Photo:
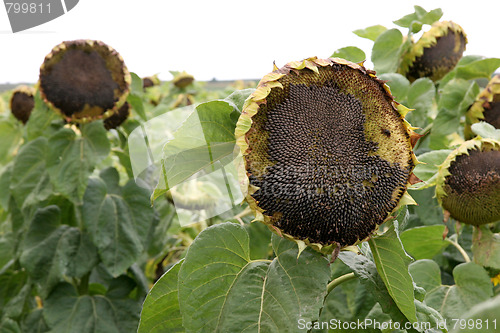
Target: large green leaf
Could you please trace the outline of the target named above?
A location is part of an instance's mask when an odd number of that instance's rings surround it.
[[[108,187],[104,181],[96,177],[91,177],[83,199],[82,214],[82,219],[93,243],[97,246],[100,257],[105,265],[114,276],[119,275],[136,261],[143,251],[154,216],[154,212],[150,205],[149,198],[149,192],[145,189],[138,187],[131,179],[122,189],[115,184]]]
[[[81,233],[79,229],[61,224],[60,217],[60,209],[56,206],[48,206],[48,207],[37,210],[26,234],[22,247],[22,251],[20,259],[21,265],[26,269],[33,281],[40,283],[42,286],[41,292],[42,296],[46,296],[57,283],[65,276],[79,278],[91,270],[98,263],[97,253],[95,248],[86,235]]]
[[[27,136],[28,140],[32,140],[37,138],[41,136],[47,137],[47,138],[51,136],[64,125],[61,115],[47,106],[40,97],[40,93],[38,91],[34,98],[35,104],[34,108],[26,125],[27,131]]]
[[[419,78],[412,83],[409,89],[406,106],[415,110],[409,113],[406,117],[409,122],[414,126],[422,128],[426,127],[430,118],[430,113],[436,90],[434,83],[428,78]]]
[[[439,266],[432,260],[425,259],[417,261],[410,265],[410,272],[415,282],[426,289],[425,302],[428,305],[439,311],[445,319],[449,322],[453,319],[459,318],[474,306],[488,299],[492,296],[492,285],[489,277],[486,271],[480,266],[474,263],[466,263],[460,264],[453,269],[453,276],[456,284],[452,286],[448,285],[442,285]]]
[[[366,54],[360,49],[354,46],[349,46],[338,49],[331,55],[331,57],[335,57],[342,58],[348,60],[352,62],[358,63],[363,61],[366,60]]]
[[[398,307],[408,320],[412,322],[417,321],[414,300],[414,290],[412,278],[408,272],[408,266],[412,259],[405,252],[398,235],[394,223],[384,234],[370,239],[369,243],[377,269],[386,286],[389,293]]]
[[[22,132],[19,124],[14,123],[14,120],[10,119],[0,119],[0,165],[5,163],[12,159],[13,152],[17,147],[20,143],[22,136]]]
[[[47,139],[43,137],[38,138],[29,142],[21,148],[14,162],[13,170],[16,170],[12,174],[10,185],[11,192],[15,199],[17,204],[22,208],[46,199],[52,192],[52,187],[50,183],[46,167],[46,160],[48,152],[48,143]]]
[[[449,245],[450,243],[443,239],[443,234],[445,230],[445,225],[434,225],[430,226],[423,226],[405,230],[400,236],[405,249],[415,260],[423,259],[431,259]]]
[[[110,150],[110,145],[107,137],[107,133],[103,126],[102,121],[95,121],[81,126],[81,136],[76,134],[71,128],[64,128],[59,131],[49,139],[49,150],[47,162],[47,166],[50,177],[56,191],[61,193],[76,202],[80,203],[87,185],[88,178],[96,165],[107,156]]]
[[[447,326],[452,329],[450,333],[464,333],[469,332],[473,333],[477,332],[486,333],[495,333],[499,332],[500,322],[499,324],[500,302],[500,295],[476,305],[469,311],[462,316],[459,320],[453,321]]]
[[[175,332],[185,332],[182,323],[182,319],[179,307],[178,292],[178,276],[181,265],[181,261],[173,266],[158,280],[150,291],[145,300],[143,306],[138,331],[138,333],[152,333]]]
[[[496,269],[500,269],[500,234],[496,233],[492,233],[489,228],[485,226],[474,228],[473,233],[472,246],[472,250],[474,261],[482,266],[486,267],[490,267]]]
[[[489,80],[491,76],[500,66],[500,58],[486,58],[482,56],[472,55],[464,56],[459,62],[455,68],[444,77],[440,81],[440,86],[443,87],[454,78],[459,79],[463,79],[468,80],[480,78],[485,78]]]
[[[110,333],[135,332],[137,328],[140,307],[139,303],[124,297],[116,297],[112,295],[79,295],[74,287],[68,283],[61,283],[55,287],[54,291],[49,295],[44,304],[44,318],[52,333]]]
[[[224,223],[208,228],[199,234],[189,249],[179,273],[179,298],[184,327],[189,332],[252,332],[256,330],[270,332],[299,332],[297,324],[300,319],[309,322],[318,319],[319,311],[322,306],[330,273],[326,260],[316,252],[306,249],[298,258],[298,248],[294,243],[274,235],[272,242],[276,256],[274,260],[250,260],[249,235],[242,226],[232,223]]]
[[[376,39],[372,49],[371,59],[375,67],[376,72],[380,74],[390,72],[395,72],[398,67],[401,51],[403,44],[403,36],[398,29],[391,29],[384,32],[380,35]]]
[[[410,87],[410,83],[408,79],[404,76],[398,73],[386,73],[378,75],[381,80],[388,80],[387,84],[390,88],[391,92],[394,97],[398,102],[402,103],[406,100]]]
[[[479,123],[472,124],[471,128],[473,132],[477,135],[479,135],[483,138],[491,138],[495,140],[500,141],[500,129],[495,128],[494,126],[484,121],[480,121]]]
[[[467,81],[463,79],[454,79],[445,85],[441,92],[438,104],[438,113],[434,121],[430,137],[430,143],[429,145],[431,149],[444,149],[449,148],[449,140],[447,136],[457,131],[460,126],[460,121],[465,112],[474,101],[480,89],[477,83]]]

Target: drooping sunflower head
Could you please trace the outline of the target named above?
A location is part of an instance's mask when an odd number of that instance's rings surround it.
[[[404,75],[412,82],[417,79],[423,77],[427,77],[435,81],[439,80],[456,66],[459,60],[461,59],[467,43],[467,38],[465,33],[459,25],[450,21],[435,22],[429,31],[425,32],[421,37],[404,56],[399,69],[399,72]]]
[[[246,101],[236,129],[236,139],[244,158],[244,165],[240,171],[240,179],[247,201],[256,214],[256,218],[271,226],[271,229],[289,238],[304,242],[319,250],[330,251],[336,244],[344,247],[365,239],[397,208],[403,196],[408,197],[406,190],[416,160],[412,148],[418,136],[404,119],[407,109],[394,101],[388,87],[369,70],[360,65],[338,58],[322,59],[310,58],[300,62],[291,62],[267,75],[261,80],[254,93]]]
[[[171,82],[178,88],[185,88],[191,84],[194,80],[194,76],[191,75],[184,71],[183,72],[177,73],[174,77],[173,81]]]
[[[157,75],[153,75],[153,76],[144,77],[143,80],[143,88],[145,89],[154,86],[160,85],[161,82],[160,81]]]
[[[464,130],[464,134],[468,140],[474,136],[471,130],[471,125],[480,121],[485,121],[500,130],[500,74],[497,74],[491,79],[487,85],[479,94],[474,102],[466,113],[466,124]]]
[[[500,220],[500,142],[490,139],[476,138],[465,142],[451,153],[440,167],[436,187],[436,197],[443,208],[456,220],[467,224],[480,225]]]
[[[46,57],[40,69],[39,89],[44,100],[54,109],[60,113],[69,121],[81,123],[87,122],[97,119],[105,119],[116,113],[126,100],[129,90],[131,78],[122,58],[115,50],[101,41],[87,40],[76,40],[72,41],[66,41],[56,46]]]
[[[29,118],[34,107],[34,100],[35,88],[23,85],[18,87],[13,91],[12,96],[10,100],[10,107],[11,111],[15,118],[16,118],[24,124],[26,124]]]

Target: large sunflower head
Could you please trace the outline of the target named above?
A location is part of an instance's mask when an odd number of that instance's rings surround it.
[[[418,136],[404,119],[407,109],[394,101],[389,89],[374,73],[361,65],[337,58],[322,59],[310,58],[302,61],[289,63],[265,76],[245,104],[236,129],[237,142],[244,157],[244,165],[240,171],[240,179],[247,201],[256,214],[256,218],[267,224],[277,233],[327,252],[337,245],[344,247],[365,239],[398,207],[403,196],[409,197],[406,191],[416,160],[412,148]]]
[[[16,118],[25,125],[29,118],[34,107],[34,100],[35,88],[23,85],[18,87],[13,91],[12,96],[10,100],[10,107],[11,111],[15,118]]]
[[[115,50],[101,41],[87,40],[75,40],[73,41],[66,41],[56,46],[46,57],[40,69],[39,89],[44,100],[54,109],[60,113],[69,121],[83,123],[98,119],[105,119],[116,113],[126,100],[129,90],[131,78],[122,58]]]
[[[466,113],[466,124],[464,129],[464,133],[467,139],[471,139],[474,135],[471,130],[471,125],[480,121],[485,121],[500,130],[500,74],[497,74],[491,79],[487,85],[479,94],[474,102]]]
[[[450,154],[440,167],[436,185],[436,197],[443,208],[456,220],[467,224],[480,225],[500,220],[500,142],[490,139],[477,138],[465,142]]]
[[[445,75],[454,68],[462,56],[467,44],[467,38],[465,33],[459,25],[450,21],[435,22],[429,31],[425,32],[421,37],[411,48],[405,55],[398,71],[412,81],[422,77],[428,77],[434,81],[440,80]]]

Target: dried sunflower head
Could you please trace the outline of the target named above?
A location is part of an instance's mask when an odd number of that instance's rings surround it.
[[[145,89],[153,86],[160,85],[160,81],[156,74],[153,76],[144,77],[143,80],[143,88]]]
[[[115,50],[101,41],[85,40],[76,40],[72,41],[66,41],[56,46],[46,57],[40,69],[39,88],[43,99],[53,108],[60,113],[69,121],[81,123],[87,122],[97,119],[105,119],[116,113],[126,100],[129,90],[131,78],[122,58]]]
[[[29,118],[34,107],[34,100],[35,88],[23,85],[18,87],[13,91],[12,96],[10,100],[10,108],[13,115],[25,125]]]
[[[436,196],[441,206],[456,220],[467,224],[480,225],[500,220],[500,142],[492,139],[483,139],[479,137],[465,142],[451,153],[440,167],[438,174],[436,186]]]
[[[496,74],[489,82],[485,88],[479,94],[474,102],[466,113],[466,124],[464,130],[464,134],[467,139],[474,137],[474,135],[471,130],[471,125],[480,121],[485,121],[500,130],[500,74]]]
[[[404,75],[412,82],[417,79],[423,77],[428,77],[434,81],[440,80],[445,75],[454,68],[462,56],[467,44],[467,38],[465,33],[459,25],[450,21],[435,22],[429,31],[425,32],[421,37],[404,56],[399,69],[399,72]]]
[[[310,58],[300,62],[292,62],[264,77],[246,102],[236,127],[236,138],[245,162],[240,171],[240,179],[247,201],[256,214],[256,218],[271,226],[275,232],[327,253],[337,245],[344,247],[365,239],[401,204],[411,199],[406,191],[416,160],[412,148],[418,136],[403,118],[408,109],[394,101],[389,89],[374,73],[361,65],[337,58],[324,59]]]
[[[194,80],[194,76],[190,75],[184,71],[183,72],[176,74],[172,82],[177,88],[185,88],[191,84]]]

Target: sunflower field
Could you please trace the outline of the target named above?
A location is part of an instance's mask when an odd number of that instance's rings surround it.
[[[140,78],[113,47],[103,41],[75,40],[49,46],[36,84],[20,86],[0,93],[0,333],[33,332],[69,333],[264,332],[500,332],[500,73],[500,59],[467,54],[467,33],[458,22],[441,21],[442,9],[427,10],[415,5],[415,11],[393,22],[400,28],[390,29],[378,24],[353,32],[373,42],[368,66],[365,50],[349,45],[329,54],[291,60],[256,81],[200,82],[184,71],[172,71],[172,81],[160,81],[156,75]]]

